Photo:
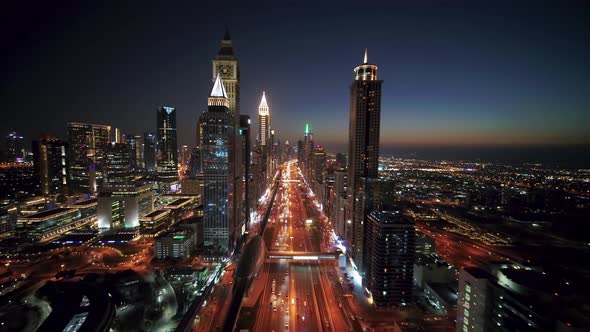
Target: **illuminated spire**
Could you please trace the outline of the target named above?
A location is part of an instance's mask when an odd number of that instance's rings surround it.
[[[224,85],[219,74],[218,72],[214,85],[210,94],[211,97],[221,97],[228,98],[226,92]]]
[[[306,123],[305,128],[305,133],[304,131],[305,136],[308,136],[309,134],[309,125],[310,124]]]
[[[263,95],[261,101],[259,105],[259,115],[260,115],[264,116],[269,115],[269,109],[265,96],[265,91],[263,91]]]
[[[359,65],[354,68],[355,76],[355,80],[377,80],[377,72],[378,68],[376,65],[368,63],[368,49],[365,47],[364,52],[363,63]]]
[[[222,106],[229,107],[229,101],[223,82],[220,77],[219,73],[218,73],[213,87],[208,99],[208,106]]]

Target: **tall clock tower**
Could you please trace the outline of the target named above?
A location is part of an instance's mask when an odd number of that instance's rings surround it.
[[[229,110],[233,113],[236,123],[239,123],[239,69],[238,60],[234,53],[231,37],[228,30],[226,29],[224,37],[221,43],[221,47],[217,55],[212,62],[213,67],[212,74],[212,82],[214,82],[218,74],[220,75],[226,90],[229,101]]]
[[[234,53],[232,41],[227,27],[218,53],[212,61],[212,80],[214,83],[219,74],[225,88],[228,101],[228,108],[233,119],[234,139],[233,152],[234,168],[233,197],[228,197],[233,203],[233,217],[230,226],[235,245],[235,239],[239,239],[245,230],[245,216],[249,212],[245,203],[246,196],[245,165],[242,148],[242,137],[240,129],[239,94],[239,81],[240,77],[238,60]]]

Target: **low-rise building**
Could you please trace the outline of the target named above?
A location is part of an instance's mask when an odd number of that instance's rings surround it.
[[[143,236],[152,237],[156,236],[163,231],[170,225],[171,221],[171,215],[170,210],[166,209],[159,209],[154,211],[153,211],[140,218],[140,232]]]
[[[161,259],[171,258],[178,259],[189,257],[194,248],[195,238],[194,240],[195,235],[193,231],[189,229],[174,229],[163,233],[156,237],[156,258]]]
[[[99,191],[98,200],[98,227],[102,229],[107,229],[118,226],[124,225],[125,228],[134,228],[139,226],[139,218],[152,211],[154,207],[154,195],[151,189],[151,185],[112,185],[101,187]]]
[[[72,203],[67,206],[70,208],[75,208],[79,209],[81,214],[83,218],[87,217],[94,216],[97,214],[97,207],[98,203],[96,198],[92,199],[89,199]]]
[[[82,218],[81,214],[79,209],[69,208],[57,208],[18,218],[16,226],[16,234],[21,237],[34,241],[47,240],[64,233],[70,230],[81,226],[91,221],[91,218]]]

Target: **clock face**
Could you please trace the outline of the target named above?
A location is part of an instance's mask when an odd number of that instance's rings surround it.
[[[220,73],[222,77],[229,77],[233,75],[232,65],[228,65],[220,64],[222,65],[218,65],[217,69],[219,73]]]

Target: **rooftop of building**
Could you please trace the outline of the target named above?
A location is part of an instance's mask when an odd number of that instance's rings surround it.
[[[374,211],[370,213],[370,216],[374,218],[377,221],[382,224],[412,224],[413,222],[402,214],[401,211],[385,210],[383,211]]]
[[[530,289],[532,289],[543,292],[560,294],[564,295],[572,291],[571,283],[568,283],[555,277],[551,274],[530,269],[522,268],[506,268],[500,270],[500,273],[514,283]]]
[[[152,189],[152,184],[108,184],[99,188],[99,195],[121,195],[138,194],[148,192]]]
[[[75,209],[71,208],[56,208],[52,209],[43,211],[30,215],[21,217],[23,219],[43,219],[51,217],[70,211],[75,211]]]
[[[90,198],[92,199],[88,199],[80,201],[75,202],[71,204],[70,205],[70,206],[75,207],[84,207],[89,205],[93,205],[97,204],[97,199],[95,198]]]
[[[143,218],[154,218],[156,217],[165,215],[170,213],[169,210],[163,209],[157,209],[145,215]]]
[[[172,229],[167,231],[159,235],[156,239],[171,238],[175,240],[182,240],[188,236],[192,235],[193,231],[191,229],[187,228],[174,228]]]
[[[168,204],[167,206],[179,206],[191,200],[190,198],[178,198]]]

